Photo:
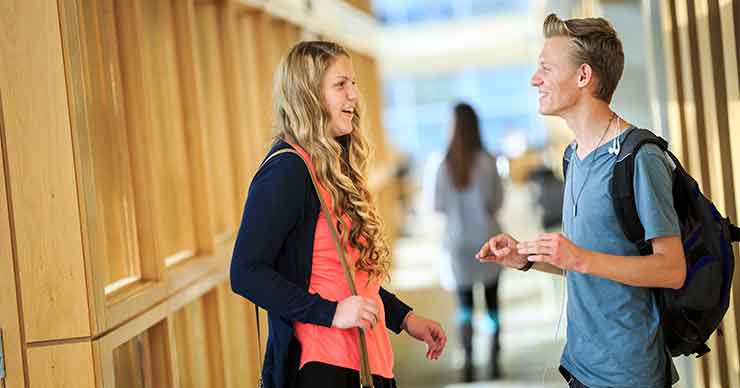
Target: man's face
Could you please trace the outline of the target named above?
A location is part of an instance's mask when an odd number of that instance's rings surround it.
[[[531,85],[539,89],[539,113],[543,115],[552,115],[559,116],[566,112],[577,103],[581,90],[578,84],[578,68],[572,64],[570,57],[571,48],[567,37],[552,37],[545,40],[544,46],[539,56],[537,69],[531,79]]]

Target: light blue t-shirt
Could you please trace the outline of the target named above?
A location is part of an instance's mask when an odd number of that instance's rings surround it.
[[[567,314],[568,324],[566,345],[560,363],[579,380],[591,388],[606,387],[619,387],[664,388],[667,358],[657,305],[649,288],[634,287],[611,280],[569,271],[566,275],[568,292]],[[610,190],[610,181],[617,156],[608,152],[611,140],[589,154],[581,161],[574,151],[568,168],[563,208],[563,232],[578,247],[611,255],[639,256],[638,248],[625,237],[614,212]],[[635,157],[634,189],[638,214],[646,233],[646,240],[664,236],[680,236],[679,225],[672,198],[672,164],[659,147],[651,144],[642,147]],[[577,197],[577,215],[574,216],[574,201]],[[629,129],[622,133],[620,140],[628,133]]]

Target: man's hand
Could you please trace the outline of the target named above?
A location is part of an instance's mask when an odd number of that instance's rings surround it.
[[[426,358],[432,360],[438,359],[446,344],[447,338],[443,328],[436,322],[417,315],[410,311],[406,316],[402,324],[402,328],[412,337],[427,344]]]
[[[517,269],[524,267],[527,263],[527,256],[523,254],[519,254],[516,250],[518,242],[508,234],[502,233],[491,238],[484,244],[476,255],[476,259],[482,262],[491,262]]]
[[[569,271],[580,272],[586,272],[585,266],[586,262],[583,258],[582,249],[577,246],[560,233],[541,234],[536,240],[519,242],[516,246],[518,254],[523,255],[528,255],[528,261],[547,263],[559,268]]]
[[[336,309],[332,322],[332,327],[336,327],[342,329],[346,329],[356,327],[361,327],[364,329],[372,328],[377,322],[377,318],[379,310],[378,304],[370,299],[359,296],[351,296],[339,302]]]

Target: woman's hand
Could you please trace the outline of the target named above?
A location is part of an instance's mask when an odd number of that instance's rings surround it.
[[[447,338],[445,333],[440,324],[436,322],[417,315],[410,311],[406,316],[402,324],[402,328],[412,337],[427,344],[426,358],[432,360],[438,359],[446,344]]]
[[[379,307],[373,300],[360,296],[351,296],[338,303],[332,322],[332,327],[336,327],[342,329],[346,329],[356,327],[360,327],[366,329],[374,327],[378,320]]]

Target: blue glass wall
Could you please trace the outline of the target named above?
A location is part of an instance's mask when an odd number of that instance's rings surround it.
[[[467,102],[476,109],[481,123],[482,137],[487,148],[495,153],[506,156],[513,156],[522,149],[513,146],[517,144],[532,148],[541,148],[547,139],[544,125],[537,113],[537,90],[528,84],[533,70],[531,66],[519,65],[485,69],[469,69],[453,73],[422,77],[392,76],[384,80],[384,120],[390,141],[396,148],[409,154],[416,165],[423,163],[432,152],[443,152],[446,146],[450,128],[452,107],[458,102]]]

